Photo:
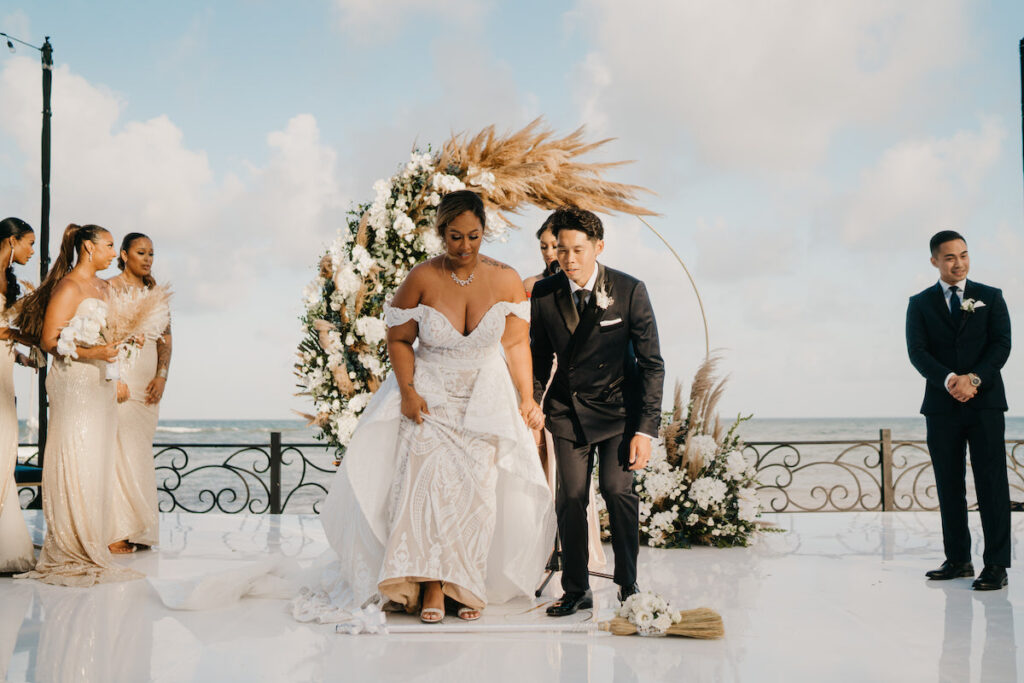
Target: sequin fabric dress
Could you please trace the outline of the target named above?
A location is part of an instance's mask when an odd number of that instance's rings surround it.
[[[43,547],[34,570],[18,576],[64,586],[90,586],[94,584],[142,578],[142,574],[115,563],[108,548],[113,532],[111,505],[113,486],[116,427],[115,382],[106,380],[106,362],[94,360],[74,360],[55,357],[47,376],[46,385],[50,403],[50,418],[43,470],[43,509],[47,529]],[[79,306],[75,316],[81,315],[86,306],[106,306],[102,299],[86,298]]]

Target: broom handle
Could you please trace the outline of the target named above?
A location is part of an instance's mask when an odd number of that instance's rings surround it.
[[[539,624],[459,624],[438,626],[424,624],[387,626],[387,634],[431,634],[474,633],[540,633],[547,632],[576,633],[590,635],[612,635],[599,629],[598,623],[585,622],[586,623],[543,625]],[[340,628],[338,632],[346,632]]]

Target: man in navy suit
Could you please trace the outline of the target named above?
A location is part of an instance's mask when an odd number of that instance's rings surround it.
[[[1007,585],[1011,531],[1005,445],[1005,414],[1007,403],[1000,371],[1007,360],[1011,349],[1010,317],[1001,290],[966,279],[970,264],[966,241],[959,233],[948,230],[937,233],[930,241],[931,263],[939,270],[940,282],[910,298],[906,324],[907,347],[912,364],[927,380],[921,412],[926,417],[928,446],[934,470],[942,523],[945,561],[940,568],[926,573],[930,580],[944,580],[974,576],[965,490],[966,452],[969,448],[984,537],[984,569],[972,585],[975,590],[997,590]]]

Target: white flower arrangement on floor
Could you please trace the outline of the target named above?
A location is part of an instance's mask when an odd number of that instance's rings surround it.
[[[714,371],[719,359],[713,355],[702,364],[695,376],[689,399],[684,406],[680,385],[676,387],[673,413],[665,420],[661,432],[661,444],[654,444],[650,461],[645,469],[636,473],[635,488],[639,496],[640,540],[651,547],[670,548],[688,547],[694,544],[722,547],[747,546],[761,527],[756,523],[762,509],[755,490],[758,485],[754,465],[743,453],[743,444],[737,429],[750,417],[739,417],[726,432],[714,410],[725,389],[726,379],[716,381]],[[608,513],[602,509],[604,500],[598,497],[602,529],[607,533]]]
[[[395,175],[374,183],[374,201],[356,206],[318,264],[316,277],[304,290],[303,336],[295,368],[301,394],[312,398],[316,414],[299,414],[321,430],[317,437],[334,447],[338,462],[364,410],[389,371],[383,307],[413,266],[443,251],[443,242],[432,227],[443,194],[467,188],[480,194],[486,206],[488,239],[505,241],[510,225],[505,216],[527,204],[550,210],[570,203],[588,209],[646,215],[653,213],[631,203],[641,188],[603,180],[601,174],[610,164],[582,164],[577,157],[604,144],[585,142],[582,128],[563,138],[556,138],[537,120],[519,131],[499,138],[492,125],[473,137],[452,136],[439,152],[414,150]]]
[[[682,619],[681,612],[674,609],[670,603],[659,595],[648,591],[642,591],[629,596],[620,606],[615,615],[626,619],[637,628],[637,632],[641,635],[664,635],[674,623],[679,623]]]

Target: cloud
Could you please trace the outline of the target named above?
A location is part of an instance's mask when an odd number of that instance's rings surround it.
[[[795,232],[781,228],[773,228],[754,230],[745,230],[729,225],[723,218],[718,218],[712,223],[700,218],[695,236],[698,259],[697,273],[711,281],[733,282],[741,280],[786,274],[791,272],[801,250]]]
[[[212,175],[205,153],[186,148],[181,131],[165,116],[120,124],[119,119],[123,105],[119,97],[105,88],[94,86],[64,65],[55,68],[52,135],[52,223],[55,228],[71,222],[91,222],[109,226],[118,233],[142,229],[173,234],[190,234],[199,228],[203,216],[203,198],[210,188]],[[0,128],[15,140],[25,161],[25,177],[37,177],[40,164],[38,66],[32,59],[20,58],[11,61],[0,75],[0,85],[6,100],[15,104],[0,111]]]
[[[984,180],[1000,159],[1006,134],[1004,129],[995,119],[984,119],[977,130],[961,130],[947,138],[905,140],[884,151],[876,164],[863,172],[855,190],[839,197],[825,213],[837,216],[840,237],[847,246],[875,247],[882,236],[889,247],[915,246],[922,236],[946,228],[957,228],[966,223],[984,197]]]
[[[91,83],[62,64],[55,72],[51,230],[57,240],[65,224],[91,222],[106,226],[117,236],[134,230],[151,234],[161,255],[158,272],[173,273],[181,305],[224,308],[250,290],[254,279],[265,276],[260,265],[269,262],[280,268],[302,268],[342,224],[347,203],[338,178],[336,151],[322,144],[316,119],[307,113],[294,116],[283,129],[269,133],[265,141],[269,156],[263,165],[246,164],[239,172],[216,178],[204,151],[189,148],[183,132],[165,115],[142,121],[122,121],[123,102],[118,94]],[[39,169],[38,65],[28,58],[14,58],[0,74],[0,87],[16,105],[0,109],[0,130],[10,136],[21,150],[23,187],[32,187]],[[35,215],[35,194],[16,193],[4,202],[26,215]]]
[[[571,15],[581,31],[592,37],[592,52],[586,56],[579,73],[591,75],[579,85],[584,112],[600,121],[601,110],[616,131],[625,131],[660,159],[678,155],[681,147],[692,148],[703,162],[719,168],[759,169],[772,172],[805,171],[822,162],[836,133],[851,125],[876,123],[895,112],[934,70],[956,62],[964,49],[966,25],[963,0],[943,0],[902,3],[857,0],[811,3],[795,0],[766,3],[732,3],[708,0],[625,3],[615,0],[580,0]]]

